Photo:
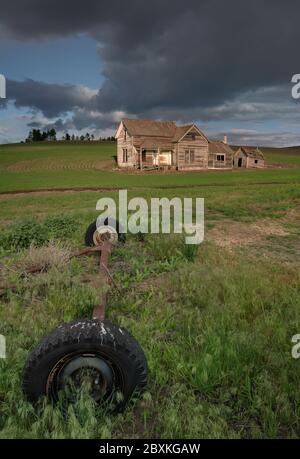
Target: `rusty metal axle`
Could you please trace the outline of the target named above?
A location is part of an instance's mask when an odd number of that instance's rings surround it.
[[[93,319],[97,319],[103,321],[105,317],[105,313],[107,301],[108,292],[107,291],[109,283],[112,282],[114,283],[111,275],[108,269],[109,258],[112,248],[112,244],[109,238],[109,233],[108,232],[106,238],[104,233],[102,236],[102,240],[98,241],[99,245],[92,247],[87,248],[73,254],[72,256],[75,257],[85,255],[89,255],[99,251],[99,266],[100,282],[101,292],[99,300],[99,304],[94,306],[93,313]]]
[[[109,258],[111,251],[111,244],[108,240],[104,240],[99,247],[101,248],[100,255],[99,270],[100,276],[101,288],[100,303],[94,307],[93,314],[93,319],[104,320],[105,316],[105,312],[107,301],[107,294],[108,296],[107,287],[111,279],[111,276],[108,270],[108,266]]]
[[[93,315],[93,319],[104,320],[105,316],[105,312],[107,301],[108,291],[108,287],[111,282],[118,291],[119,289],[115,283],[108,268],[109,259],[112,248],[112,244],[108,236],[106,238],[104,234],[101,241],[98,241],[99,245],[92,247],[88,247],[70,254],[69,260],[75,257],[86,255],[90,255],[95,253],[99,253],[99,265],[100,285],[101,291],[99,299],[99,304],[94,306]],[[8,290],[13,290],[14,286],[9,284],[5,285],[0,284],[0,296]],[[27,273],[31,274],[35,274],[42,271],[47,271],[48,267],[34,267]]]

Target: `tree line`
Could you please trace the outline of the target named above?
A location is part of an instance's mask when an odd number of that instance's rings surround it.
[[[57,137],[57,131],[53,128],[46,131],[42,131],[39,129],[34,129],[30,130],[26,139],[25,140],[26,143],[34,142],[49,141],[55,142],[58,141],[82,142],[87,141],[85,142],[94,141],[113,141],[116,139],[112,136],[95,138],[94,134],[89,134],[88,132],[84,135],[77,135],[73,134],[71,135],[66,131],[63,136],[59,139]]]

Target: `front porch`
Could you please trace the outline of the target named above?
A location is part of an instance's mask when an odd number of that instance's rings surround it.
[[[163,150],[159,148],[153,149],[140,148],[138,152],[139,161],[138,164],[139,169],[172,169],[176,167],[175,158],[175,154],[173,150]]]

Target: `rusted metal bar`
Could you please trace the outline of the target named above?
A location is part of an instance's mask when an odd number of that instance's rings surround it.
[[[79,251],[74,252],[70,255],[70,259],[74,257],[78,257],[84,255],[88,255],[92,253],[99,252],[101,252],[102,248],[102,246],[96,246],[94,247],[88,247]]]
[[[93,319],[104,320],[105,316],[105,312],[107,301],[107,288],[110,279],[110,275],[108,269],[108,263],[111,250],[111,244],[108,240],[104,240],[101,245],[100,260],[100,276],[101,288],[100,301],[98,305],[96,305],[93,311]]]

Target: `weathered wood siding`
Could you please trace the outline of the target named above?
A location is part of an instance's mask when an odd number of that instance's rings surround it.
[[[221,161],[217,159],[218,153],[209,153],[208,160],[208,168],[213,169],[232,169],[233,161],[233,155],[229,153],[224,153],[220,152],[219,154],[223,155],[225,156],[224,161]]]
[[[247,167],[252,168],[264,168],[264,160],[259,158],[255,158],[249,157],[247,159]]]
[[[172,151],[168,150],[159,152],[158,154],[158,150],[143,150],[142,157],[143,163],[143,167],[164,166],[171,166],[173,161],[172,156]]]
[[[153,167],[154,165],[154,160],[156,153],[156,151],[154,150],[144,150],[143,149],[142,154],[143,167]]]
[[[247,157],[243,151],[239,149],[234,155],[234,168],[242,167],[246,168],[247,166]],[[241,164],[239,167],[239,160],[241,160]]]
[[[207,168],[208,160],[208,141],[197,132],[193,138],[186,136],[181,140],[177,144],[176,148],[177,162],[177,166],[178,170],[199,170]],[[186,151],[194,151],[194,162],[189,162],[191,161],[186,162]]]
[[[167,151],[161,151],[159,155],[159,165],[162,166],[169,166],[173,165],[173,155],[172,151],[168,150],[170,151],[165,150]]]
[[[236,168],[241,167],[248,168],[264,168],[265,166],[265,162],[263,158],[257,157],[258,158],[248,156],[240,149],[235,153],[234,158],[234,167]],[[239,158],[242,161],[241,166],[239,166]]]
[[[125,130],[123,127],[122,130],[117,140],[117,158],[118,166],[121,167],[134,167],[136,162],[136,159],[135,150],[133,146],[133,137],[131,137],[127,131],[125,134]],[[123,150],[127,148],[127,162],[123,162]]]

